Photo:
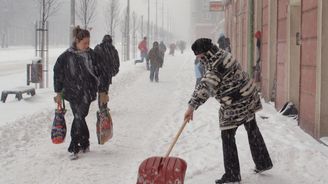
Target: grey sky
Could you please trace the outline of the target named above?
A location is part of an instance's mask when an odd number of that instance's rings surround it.
[[[190,34],[190,13],[191,9],[190,4],[190,0],[157,0],[158,2],[158,23],[160,27],[162,24],[162,1],[164,2],[164,10],[165,16],[164,23],[164,27],[167,28],[167,18],[168,16],[171,23],[171,28],[173,33],[174,32],[179,38],[184,39],[189,39]],[[146,21],[147,17],[148,0],[130,0],[131,6],[131,10],[135,11],[140,15],[144,15],[144,18]],[[155,14],[156,6],[156,0],[150,0],[150,9],[151,19],[155,24],[155,20],[156,12]],[[122,5],[126,5],[127,0],[120,0]],[[169,13],[169,16],[166,15]]]
[[[33,38],[34,36],[34,24],[39,18],[39,8],[36,0],[5,0],[15,9],[9,9],[8,16],[0,16],[0,28],[6,27],[8,34],[9,44],[15,45],[20,43],[25,44],[34,44]],[[160,28],[162,25],[162,2],[164,2],[164,12],[165,16],[164,23],[164,28],[167,29],[169,20],[171,31],[175,34],[176,39],[187,40],[190,38],[191,32],[190,26],[191,12],[190,0],[158,0],[158,24]],[[55,44],[68,43],[70,19],[70,0],[57,0],[63,3],[57,14],[49,18],[50,30],[49,34],[50,43]],[[107,29],[104,10],[107,4],[108,0],[97,0],[97,10],[95,20],[88,26],[92,27],[92,42],[96,43],[100,42],[104,34],[106,34]],[[147,20],[148,0],[130,0],[131,6],[131,14],[134,10],[138,16],[143,15],[145,25]],[[155,23],[155,15],[156,0],[150,0],[150,20]],[[119,0],[121,13],[126,7],[127,0]],[[119,30],[116,30],[117,38],[118,42],[121,39]],[[5,26],[2,24],[5,20],[11,23]],[[81,24],[76,15],[76,24],[82,25]],[[3,13],[3,3],[0,6],[1,13]],[[140,35],[138,33],[138,39],[140,39]],[[5,1],[0,0],[0,3]]]

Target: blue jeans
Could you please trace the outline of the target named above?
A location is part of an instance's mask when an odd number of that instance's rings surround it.
[[[150,70],[150,81],[153,81],[155,77],[155,81],[158,82],[159,79],[158,74],[159,76],[159,67],[157,66],[151,65]]]
[[[141,58],[141,62],[144,62],[145,58],[146,60],[146,67],[148,71],[149,69],[149,60],[147,58],[147,53],[145,52],[141,52],[140,54]]]
[[[142,52],[140,53],[141,59],[142,63],[147,56],[147,53],[146,52]]]

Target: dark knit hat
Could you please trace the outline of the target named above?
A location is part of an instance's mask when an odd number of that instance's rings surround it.
[[[204,53],[210,50],[213,45],[212,40],[207,38],[200,38],[196,40],[192,45],[192,47],[191,47],[195,55],[197,55],[203,53]]]
[[[112,43],[112,39],[111,35],[105,35],[103,38],[102,42],[107,42]]]
[[[153,43],[153,47],[155,47],[159,46],[158,42],[156,41],[154,42]]]

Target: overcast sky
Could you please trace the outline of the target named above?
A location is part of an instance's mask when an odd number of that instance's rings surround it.
[[[6,27],[10,35],[8,37],[10,43],[14,43],[15,39],[17,42],[23,38],[17,37],[26,33],[33,35],[34,24],[39,17],[39,9],[37,0],[10,0],[6,1],[0,0],[0,34],[1,32],[1,28]],[[162,28],[162,4],[164,1],[164,28],[167,29],[169,24],[172,32],[176,35],[176,39],[187,40],[189,39],[191,34],[190,25],[191,11],[190,0],[150,0],[150,20],[155,24],[156,10],[156,1],[158,2],[158,26]],[[63,3],[60,9],[56,14],[49,18],[50,29],[50,43],[64,43],[68,42],[69,35],[70,15],[70,0],[57,0]],[[107,29],[104,10],[107,4],[108,0],[96,0],[97,4],[96,16],[94,21],[90,23],[89,27],[92,27],[92,42],[96,43],[100,42]],[[134,10],[138,16],[143,15],[145,26],[148,18],[148,0],[130,0],[131,6],[131,15]],[[127,5],[127,0],[119,0],[121,16]],[[6,6],[13,7],[12,9],[8,8],[7,16],[3,17],[1,13],[3,12],[3,2],[7,2]],[[31,38],[21,43],[28,44],[33,44],[34,42],[31,36]],[[4,20],[11,23],[9,25],[3,26]],[[76,15],[76,24],[82,24]],[[76,0],[76,8],[78,8],[78,0]],[[116,30],[117,34],[120,35],[120,31]],[[140,39],[140,35],[138,35],[138,39]]]
[[[165,17],[164,21],[165,29],[167,26],[168,13],[169,15],[169,19],[171,23],[172,32],[176,33],[179,38],[184,39],[188,39],[190,34],[190,17],[191,11],[190,0],[158,0],[158,23],[160,27],[162,24],[162,2],[164,2],[164,9]],[[144,15],[144,19],[147,20],[148,0],[130,0],[131,6],[131,13],[134,9],[139,15]],[[151,21],[155,22],[156,12],[155,14],[156,6],[156,0],[150,0],[150,13]],[[127,0],[120,0],[121,5],[126,7]]]

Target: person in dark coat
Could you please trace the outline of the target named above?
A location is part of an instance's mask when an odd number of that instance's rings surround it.
[[[178,40],[177,45],[181,52],[182,55],[183,53],[186,48],[186,42],[182,40],[180,41],[179,42]]]
[[[76,27],[73,32],[74,38],[74,42],[71,47],[59,56],[54,67],[54,91],[58,94],[55,98],[57,103],[60,104],[62,99],[63,94],[64,99],[68,101],[72,110],[74,117],[71,129],[71,142],[67,150],[75,155],[81,150],[84,152],[89,150],[89,131],[85,119],[88,114],[91,102],[95,100],[98,92],[100,97],[100,103],[105,105],[108,101],[108,97],[107,93],[109,84],[109,78],[103,66],[105,65],[103,61],[93,50],[89,48],[90,36],[89,31]]]
[[[103,38],[102,43],[97,45],[94,50],[104,61],[105,65],[103,66],[107,72],[109,79],[110,85],[111,83],[113,75],[114,77],[119,72],[120,62],[119,55],[117,50],[113,44],[112,41],[112,37],[109,35],[105,35]]]
[[[220,48],[231,53],[230,39],[227,37],[222,33],[222,35],[221,33],[217,42],[219,46],[219,48]]]
[[[111,35],[105,35],[103,38],[102,43],[96,46],[95,49],[94,49],[97,54],[104,58],[105,63],[110,72],[111,76],[113,77],[117,75],[119,71],[120,63],[119,55],[117,50],[113,44],[113,41]]]
[[[109,85],[112,83],[112,77],[113,77],[118,74],[120,65],[119,55],[117,50],[113,44],[112,37],[109,35],[105,35],[103,38],[102,43],[97,45],[94,50],[98,56],[100,56],[104,62],[103,69],[105,70],[108,77],[109,83]],[[107,87],[109,90],[109,86]],[[108,94],[109,94],[108,90],[107,93]],[[107,106],[107,105],[108,104],[104,105]]]
[[[260,98],[257,89],[255,85],[246,72],[242,71],[240,64],[234,59],[230,53],[213,45],[211,39],[201,38],[193,42],[192,49],[197,57],[205,67],[205,74],[201,81],[197,86],[189,102],[189,106],[184,115],[185,121],[189,121],[193,119],[193,113],[199,106],[203,104],[212,96],[216,98],[220,103],[220,108],[219,112],[222,143],[225,172],[221,178],[216,180],[216,184],[231,182],[238,182],[241,180],[239,163],[237,149],[235,139],[235,134],[239,125],[244,125],[248,135],[249,144],[253,160],[255,164],[255,172],[260,172],[271,169],[273,165],[264,141],[255,118],[255,113],[262,109]]]
[[[167,48],[163,41],[161,41],[159,45],[159,48],[164,62],[165,51],[166,53]]]
[[[175,43],[171,43],[169,46],[169,50],[170,48],[169,53],[170,55],[174,56],[176,47],[176,44]]]
[[[153,82],[154,78],[157,83],[159,80],[159,69],[163,64],[163,60],[162,55],[159,48],[158,42],[155,41],[153,44],[153,48],[149,51],[148,56],[149,61],[150,59],[150,81]]]

